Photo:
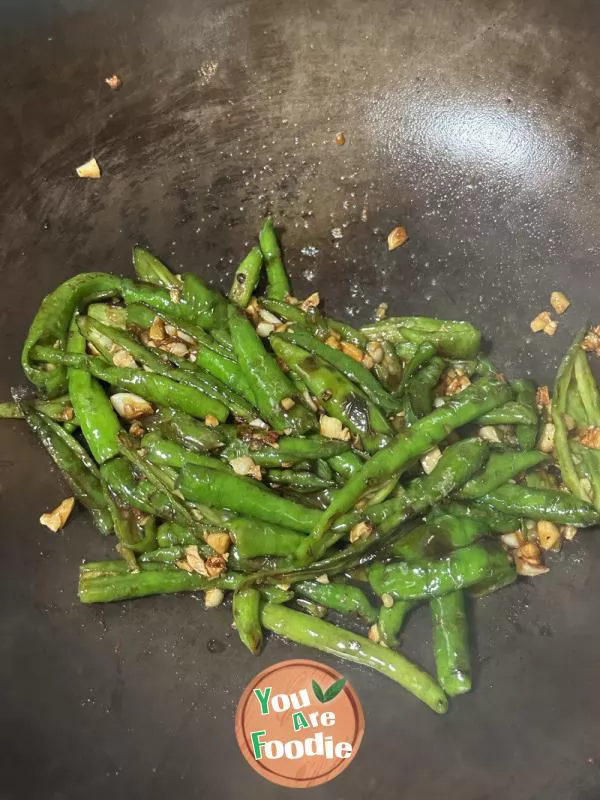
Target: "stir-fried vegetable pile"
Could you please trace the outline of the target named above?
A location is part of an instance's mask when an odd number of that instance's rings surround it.
[[[580,528],[600,521],[600,397],[583,348],[592,349],[597,332],[578,336],[560,368],[553,397],[527,380],[506,378],[480,351],[480,334],[471,324],[418,317],[385,318],[359,329],[321,314],[317,293],[300,303],[292,294],[270,218],[260,231],[260,242],[240,264],[227,299],[193,274],[176,275],[143,248],[133,249],[137,281],[101,273],[79,274],[46,296],[25,340],[22,365],[39,398],[0,405],[1,416],[25,418],[65,477],[73,497],[88,508],[101,534],[116,536],[119,559],[82,565],[78,593],[83,603],[106,602],[169,592],[204,591],[207,607],[220,605],[226,592],[233,592],[233,616],[240,639],[255,654],[263,647],[263,629],[375,669],[394,679],[439,713],[446,711],[447,697],[470,690],[469,637],[464,603],[515,582],[517,576],[544,573],[543,551],[556,550]],[[410,610],[424,602],[431,605],[437,681],[398,652],[399,636]],[[41,520],[55,531],[64,526],[72,507],[71,497]],[[360,635],[326,619],[330,612],[353,617],[369,636]],[[255,296],[264,268],[267,293]]]

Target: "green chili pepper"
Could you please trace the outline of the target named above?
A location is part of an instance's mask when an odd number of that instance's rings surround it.
[[[233,538],[241,559],[251,559],[263,556],[292,556],[304,537],[303,533],[256,519],[249,519],[238,517],[228,522],[227,526]]]
[[[415,375],[409,380],[406,389],[406,398],[410,405],[410,409],[417,419],[431,413],[433,409],[433,392],[445,370],[445,363],[440,357],[433,357],[427,364],[417,371]]]
[[[511,390],[505,383],[482,380],[468,387],[452,399],[449,404],[418,421],[407,432],[398,434],[391,444],[374,455],[356,475],[352,476],[344,488],[336,492],[331,504],[298,554],[298,558],[306,563],[313,548],[333,521],[342,513],[352,507],[370,486],[379,484],[399,474],[406,465],[446,438],[450,431],[467,423],[504,402],[510,397]]]
[[[81,431],[96,461],[100,464],[118,454],[117,438],[121,429],[121,424],[101,384],[85,370],[70,368],[68,372],[68,383],[69,393],[75,414],[80,422]],[[67,352],[84,355],[86,344],[85,340],[79,331],[76,319],[71,322],[67,345]]]
[[[300,471],[296,471],[288,469],[270,469],[267,473],[267,481],[272,484],[283,486],[288,486],[297,491],[307,491],[311,492],[318,491],[334,485],[333,481],[325,480],[310,472]]]
[[[401,362],[397,355],[394,347],[391,342],[384,341],[380,342],[384,352],[383,360],[379,363],[375,363],[373,369],[378,379],[386,389],[394,395],[397,395],[403,376],[403,370]]]
[[[168,439],[164,438],[154,431],[145,435],[141,441],[142,446],[147,452],[147,458],[154,464],[160,465],[162,464],[177,468],[182,468],[188,464],[193,464],[211,469],[228,472],[229,468],[217,458],[196,453],[186,449],[181,445]]]
[[[488,527],[493,533],[508,533],[519,529],[520,522],[518,517],[512,517],[492,509],[485,509],[478,506],[464,503],[452,502],[448,502],[428,515],[428,521],[435,523],[440,516],[444,517],[448,515],[455,517],[459,520],[465,519],[471,519],[482,523]]]
[[[255,480],[233,474],[222,473],[189,465],[182,469],[177,486],[187,500],[206,504],[265,521],[271,523],[303,532],[309,532],[321,514],[319,511],[305,507],[279,496]]]
[[[152,403],[166,405],[201,418],[211,415],[223,423],[229,415],[229,410],[225,404],[208,396],[194,385],[194,381],[182,376],[180,383],[168,377],[135,369],[110,366],[100,358],[62,353],[47,347],[36,347],[31,352],[32,358],[53,363],[59,363],[89,371],[93,376],[125,391],[136,393]]]
[[[368,369],[340,350],[331,347],[320,340],[308,330],[302,327],[297,327],[278,336],[282,339],[304,349],[328,362],[347,378],[359,386],[371,401],[375,403],[388,413],[396,413],[401,406],[381,385]]]
[[[229,324],[235,352],[248,384],[254,395],[256,404],[262,416],[278,431],[289,430],[296,433],[302,433],[316,426],[316,421],[314,417],[302,403],[289,379],[280,369],[274,357],[265,350],[262,342],[249,321],[238,309],[230,305]],[[294,404],[290,409],[285,408],[288,403]]]
[[[75,311],[96,300],[113,296],[120,292],[123,279],[103,273],[82,273],[66,281],[45,297],[27,334],[21,357],[21,364],[27,377],[45,397],[54,398],[67,391],[67,371],[61,364],[49,370],[41,364],[36,364],[31,354],[32,349],[39,345],[58,346],[64,350],[72,317]]]
[[[300,610],[312,616],[322,619],[328,614],[328,609],[302,597],[297,597],[295,601],[294,605]]]
[[[225,426],[210,427],[189,415],[171,408],[161,407],[157,413],[150,420],[152,425],[158,428],[163,435],[190,450],[200,453],[211,452],[222,447],[227,442],[223,434]]]
[[[431,600],[430,605],[433,622],[433,646],[438,680],[448,696],[456,696],[470,691],[472,685],[468,625],[463,592],[457,591]]]
[[[333,331],[339,334],[342,339],[358,347],[362,350],[366,350],[369,340],[369,338],[360,330],[358,330],[346,323],[331,319],[327,319],[326,322],[329,331]]]
[[[498,510],[508,514],[517,515],[526,519],[545,520],[561,524],[571,524],[577,526],[588,526],[598,524],[600,520],[600,513],[586,501],[566,492],[532,488],[515,484],[507,484],[477,499],[477,504],[483,507]]]
[[[497,568],[501,571],[505,568],[508,558],[501,545],[494,541],[483,541],[461,548],[437,559],[421,559],[411,562],[401,562],[384,565],[380,563],[374,564],[369,570],[369,580],[374,590],[381,595],[385,593],[402,600],[422,600],[440,596],[464,588],[474,585],[494,575]]]
[[[268,297],[274,299],[283,300],[291,294],[289,280],[281,256],[281,252],[271,217],[268,217],[264,222],[259,234],[260,248],[263,256],[267,274],[268,287],[267,292]]]
[[[334,471],[343,478],[347,479],[360,470],[364,463],[360,456],[355,451],[349,451],[345,453],[328,458],[328,462]]]
[[[263,261],[263,257],[260,248],[254,247],[242,261],[236,271],[229,294],[229,299],[239,307],[244,308],[248,305],[259,281]]]
[[[74,496],[90,511],[95,523],[102,534],[110,534],[113,529],[111,516],[103,491],[97,466],[84,448],[57,423],[23,402],[22,409],[27,423],[40,440],[51,457],[64,476]]]
[[[306,437],[285,436],[279,439],[271,446],[236,439],[230,443],[222,453],[222,457],[228,460],[242,456],[250,456],[258,465],[266,467],[278,467],[290,465],[296,465],[304,461],[313,461],[319,459],[331,459],[349,451],[349,445],[345,442],[333,440],[317,435]]]
[[[415,603],[411,601],[405,601],[396,599],[391,606],[382,605],[379,610],[377,627],[381,643],[389,647],[395,647],[398,643],[398,638],[402,630],[407,617],[410,611],[415,607]]]
[[[76,420],[71,402],[69,396],[67,395],[51,400],[33,400],[29,403],[34,409],[56,421],[61,422],[69,422],[78,424],[78,420]],[[24,413],[17,402],[5,402],[0,404],[0,419],[24,419]]]
[[[467,359],[476,356],[480,348],[481,340],[481,333],[469,323],[463,322],[442,320],[423,317],[390,317],[370,325],[364,326],[360,329],[371,339],[384,339],[396,344],[407,341],[419,344],[426,341],[435,345],[439,354],[450,358]]]
[[[179,286],[179,282],[176,276],[157,258],[147,250],[139,246],[133,247],[133,265],[137,276],[141,281],[165,287],[168,289]]]
[[[536,450],[530,451],[515,451],[492,453],[482,473],[469,481],[459,492],[458,496],[465,499],[474,499],[486,494],[505,484],[511,479],[543,462],[548,461],[548,456]]]
[[[190,592],[215,588],[226,590],[234,590],[241,582],[244,576],[233,572],[227,572],[213,579],[163,564],[140,564],[140,572],[116,572],[96,575],[92,572],[81,570],[79,585],[79,598],[82,603],[112,602],[159,594],[165,594],[177,592]]]
[[[111,515],[114,531],[119,540],[121,552],[125,559],[128,560],[128,554],[141,553],[155,549],[157,544],[157,527],[154,517],[149,516],[144,523],[139,522],[132,508],[127,506],[122,506],[108,484],[102,478],[102,486],[105,498]]]
[[[233,617],[236,628],[241,641],[248,648],[252,654],[257,655],[262,648],[263,638],[260,616],[261,597],[259,590],[249,587],[237,589],[233,597]]]
[[[372,624],[377,618],[377,612],[370,603],[361,589],[350,584],[340,583],[323,583],[316,581],[301,581],[294,584],[294,591],[321,605],[344,614],[353,613],[364,619],[368,624]]]
[[[523,425],[532,426],[537,425],[538,420],[537,413],[532,407],[523,403],[516,401],[511,401],[481,416],[477,421],[481,425]]]
[[[431,343],[426,341],[419,344],[414,354],[407,363],[402,376],[402,380],[396,393],[400,395],[406,390],[409,382],[415,374],[418,371],[432,360],[436,355],[438,349]]]
[[[157,543],[160,548],[166,548],[175,545],[190,545],[197,544],[198,540],[196,534],[190,530],[185,526],[172,522],[164,522],[157,528]]]
[[[123,330],[127,329],[128,317],[128,309],[122,306],[113,305],[109,303],[91,303],[86,310],[86,315],[90,318],[105,325]],[[153,312],[149,309],[142,307],[150,316],[150,325],[154,316]],[[149,326],[139,326],[143,328]]]
[[[281,335],[273,335],[270,340],[275,353],[298,374],[325,409],[329,415],[337,418],[354,433],[360,437],[366,449],[370,451],[380,448],[392,434],[392,430],[384,416],[377,406],[373,404],[360,388],[347,379],[344,375],[318,356],[314,355],[284,339]]]
[[[159,490],[147,480],[138,480],[132,466],[123,458],[118,457],[102,465],[100,471],[102,478],[111,489],[123,503],[158,517],[174,521],[178,516],[165,491]],[[187,520],[182,520],[183,524],[187,524]]]
[[[264,627],[283,637],[300,644],[313,647],[319,650],[376,670],[397,682],[438,713],[445,713],[447,709],[447,699],[441,688],[427,673],[399,653],[383,648],[365,638],[325,621],[279,605],[266,604],[262,609],[261,620]]]
[[[517,402],[530,408],[536,417],[535,423],[528,425],[518,425],[515,429],[515,433],[518,444],[521,450],[533,450],[536,445],[538,434],[538,413],[536,401],[536,390],[535,385],[532,381],[525,379],[517,379],[511,381],[511,386],[515,393],[515,398]]]
[[[409,562],[428,557],[430,558],[442,555],[462,547],[468,546],[490,532],[489,528],[483,521],[467,518],[458,518],[447,515],[440,515],[432,522],[428,522],[414,528],[403,535],[391,545],[390,552],[393,556]]]

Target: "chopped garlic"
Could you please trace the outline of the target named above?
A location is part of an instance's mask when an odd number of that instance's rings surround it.
[[[169,294],[171,299],[174,304],[179,304],[181,300],[181,290],[177,287],[171,287],[169,290]]]
[[[266,309],[260,307],[259,315],[262,320],[266,322],[276,326],[281,323],[281,319]]]
[[[391,251],[405,244],[408,239],[408,235],[406,230],[403,226],[398,226],[389,233],[387,238],[388,250]]]
[[[362,363],[365,368],[371,370],[374,366],[375,362],[373,358],[368,353],[366,354],[365,354],[363,358]]]
[[[386,317],[388,310],[388,303],[383,302],[378,305],[375,311],[375,316],[376,320],[381,321]]]
[[[482,426],[479,430],[479,437],[483,439],[488,442],[496,444],[501,443],[501,440],[495,427],[493,426]]]
[[[93,158],[82,165],[76,168],[76,173],[80,178],[93,179],[101,179],[101,173],[99,165],[96,159]]]
[[[536,402],[537,406],[541,408],[545,408],[549,407],[551,402],[550,398],[549,387],[546,385],[542,385],[537,388],[536,393]]]
[[[165,323],[165,331],[166,335],[174,339],[177,335],[177,329],[176,327],[172,325],[167,323],[166,325]]]
[[[350,431],[342,425],[342,423],[336,418],[325,415],[320,416],[320,431],[321,435],[331,439],[334,439],[344,441],[350,441],[351,437]]]
[[[205,591],[204,599],[205,601],[205,608],[209,609],[217,607],[223,602],[225,595],[223,590],[218,588],[212,588]]]
[[[436,446],[423,455],[420,461],[422,468],[428,476],[433,470],[443,455],[440,448]]]
[[[328,575],[325,573],[321,575],[320,575],[315,578],[316,581],[322,584],[326,584],[330,583]]]
[[[64,527],[73,509],[75,502],[75,497],[69,497],[64,500],[51,512],[42,514],[40,518],[40,523],[48,528],[55,533]]]
[[[361,521],[352,527],[349,536],[350,542],[354,543],[359,540],[368,538],[371,534],[373,530],[373,526],[369,522]]]
[[[224,555],[217,554],[213,556],[208,557],[205,562],[205,567],[209,578],[213,579],[217,577],[225,571],[227,567],[227,562]]]
[[[262,338],[267,338],[273,333],[275,329],[275,325],[262,321],[256,327],[256,331],[258,335]]]
[[[340,346],[342,352],[351,357],[351,358],[359,363],[363,361],[364,354],[362,350],[352,343],[341,341]]]
[[[391,608],[394,604],[394,599],[392,595],[388,593],[385,593],[381,595],[381,599],[382,603],[385,608]]]
[[[195,572],[205,577],[208,577],[208,571],[204,559],[200,556],[197,545],[187,545],[184,549],[186,560],[190,568]]]
[[[380,364],[383,360],[385,354],[382,346],[380,342],[376,341],[370,341],[367,345],[367,354],[373,359],[374,363]]]
[[[230,464],[233,470],[237,475],[248,476],[248,475],[258,480],[262,480],[262,474],[260,466],[255,463],[251,457],[247,456],[241,456],[231,460]]]
[[[137,364],[131,353],[123,349],[121,349],[116,351],[112,357],[112,361],[115,366],[119,367],[132,368],[136,368]]]
[[[600,326],[594,326],[586,334],[581,343],[581,347],[586,351],[595,353],[596,355],[600,355]]]
[[[129,421],[145,417],[151,415],[154,410],[151,404],[143,398],[128,392],[112,394],[110,398],[111,403],[119,416]]]
[[[294,408],[296,404],[294,400],[290,397],[284,397],[280,402],[281,408],[285,411],[289,411]]]
[[[549,336],[554,336],[557,330],[558,326],[558,322],[555,321],[551,319],[543,329],[544,333]]]
[[[182,559],[175,562],[175,566],[179,569],[183,570],[189,573],[193,573],[194,571],[186,559]]]
[[[579,432],[578,439],[581,444],[591,449],[600,449],[600,427],[589,427]]]
[[[560,541],[561,538],[558,526],[549,521],[538,521],[537,526],[537,534],[540,547],[544,550],[549,550],[555,548]]]
[[[564,313],[571,304],[569,300],[563,292],[559,291],[552,291],[550,298],[550,304],[556,313],[560,315]]]
[[[316,308],[320,303],[320,297],[319,292],[314,292],[303,301],[300,305],[301,310],[306,312],[312,308]]]
[[[377,623],[375,623],[369,628],[368,635],[369,640],[375,643],[380,643],[380,638],[381,640],[379,629]]]
[[[561,534],[565,540],[570,541],[574,539],[576,535],[578,530],[576,526],[572,525],[562,525],[561,528]]]
[[[451,368],[446,370],[439,387],[439,393],[444,396],[452,396],[459,393],[470,385],[471,381],[465,370],[461,368]]]
[[[105,78],[105,82],[111,90],[115,90],[119,89],[122,85],[122,80],[116,73],[110,76]]]
[[[543,331],[546,326],[552,321],[550,313],[548,311],[544,311],[539,313],[530,323],[530,327],[533,332],[538,332]]]
[[[203,535],[204,541],[216,552],[222,555],[229,551],[231,540],[227,532],[205,532]]]
[[[334,349],[341,349],[340,337],[337,334],[331,333],[325,341],[325,344]]]
[[[521,531],[517,532],[509,532],[511,533],[502,534],[500,538],[503,544],[510,549],[516,549],[523,544]]]
[[[302,398],[310,409],[315,412],[319,409],[307,389],[305,389],[302,394]]]
[[[156,316],[153,321],[148,331],[148,333],[151,339],[156,342],[162,342],[166,338],[166,334],[165,323],[160,317]]]
[[[544,453],[552,453],[554,448],[555,426],[553,423],[546,423],[543,427],[538,443],[537,449]]]
[[[218,427],[219,423],[218,419],[213,415],[209,414],[204,418],[204,422],[206,426],[213,428]]]
[[[515,566],[518,574],[525,577],[536,577],[540,575],[546,574],[549,572],[549,568],[541,564],[535,565],[523,560],[517,556],[515,558]]]
[[[160,349],[177,356],[183,358],[188,355],[189,351],[188,346],[182,342],[177,341],[175,342],[171,342],[161,345]]]

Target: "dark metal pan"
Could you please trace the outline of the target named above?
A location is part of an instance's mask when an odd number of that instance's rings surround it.
[[[298,295],[318,287],[329,311],[366,320],[382,299],[395,311],[468,318],[483,329],[503,369],[549,381],[574,330],[586,319],[598,319],[600,204],[599,116],[600,6],[592,1],[479,2],[475,0],[292,2],[157,0],[43,2],[3,3],[1,19],[0,250],[1,396],[23,380],[17,358],[28,324],[43,294],[80,269],[130,272],[129,251],[134,242],[147,243],[172,266],[198,270],[224,286],[266,210],[272,210],[282,228],[288,263]],[[82,513],[56,538],[38,525],[39,514],[60,498],[61,489],[39,446],[20,423],[0,425],[2,530],[0,564],[1,796],[9,798],[280,798],[292,792],[269,784],[249,770],[234,741],[232,716],[248,679],[269,664],[308,653],[272,640],[259,660],[248,655],[230,634],[228,610],[206,613],[193,597],[159,598],[101,608],[81,607],[75,596],[77,568],[82,558],[109,554]],[[379,676],[347,668],[366,711],[366,736],[357,760],[338,780],[311,791],[315,798],[405,797],[474,800],[593,800],[600,796],[600,714],[599,669],[600,542],[590,531],[563,549],[547,578],[521,583],[476,605],[476,688],[441,719]],[[555,338],[531,335],[527,325],[558,287],[573,300]],[[413,620],[406,638],[407,653],[431,668],[429,622],[424,613]],[[74,167],[96,154],[104,177],[95,184],[75,179]],[[399,222],[408,228],[410,242],[388,254],[384,236]],[[116,71],[124,87],[112,93],[102,81]],[[345,133],[346,145],[334,144],[338,130]]]

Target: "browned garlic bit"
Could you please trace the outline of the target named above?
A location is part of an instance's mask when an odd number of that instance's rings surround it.
[[[586,334],[582,341],[581,346],[586,351],[595,353],[596,355],[600,355],[600,326],[593,326]]]
[[[128,432],[133,436],[139,437],[143,437],[146,432],[144,428],[138,420],[134,420],[129,427]]]
[[[343,426],[341,422],[336,418],[325,415],[320,416],[320,431],[321,435],[331,439],[335,439],[343,441],[348,441],[352,438],[349,430]]]
[[[227,532],[205,532],[203,535],[204,541],[217,553],[222,555],[229,551],[231,540]]]
[[[548,311],[541,312],[531,321],[530,326],[531,329],[534,333],[543,331],[548,324],[552,322],[551,316]]]
[[[345,144],[345,134],[342,132],[340,132],[336,134],[335,141],[337,145],[342,146]]]
[[[368,636],[369,640],[375,643],[380,643],[380,635],[377,623],[375,623],[368,629]]]
[[[131,353],[123,349],[121,349],[116,351],[112,357],[112,361],[115,366],[119,367],[123,367],[136,368],[137,364]]]
[[[218,555],[210,556],[205,560],[205,565],[208,576],[210,579],[214,579],[223,573],[227,567],[227,561],[224,555],[216,554]]]
[[[320,296],[318,292],[314,292],[303,301],[300,305],[301,310],[305,311],[309,311],[310,309],[318,307],[320,303]]]
[[[363,361],[364,354],[357,346],[351,343],[342,340],[341,344],[341,348],[342,352],[349,356],[354,360],[360,363]]]
[[[93,158],[76,168],[76,173],[80,178],[91,179],[101,179],[101,173],[99,165],[96,159]]]
[[[255,463],[251,457],[247,456],[239,456],[241,457],[234,458],[229,462],[235,474],[243,476],[250,476],[258,480],[262,480],[262,474],[260,466]]]
[[[499,434],[494,426],[482,426],[479,430],[479,437],[493,444],[500,444],[501,440]]]
[[[351,544],[359,540],[368,538],[371,534],[373,530],[373,525],[365,521],[362,521],[358,523],[351,529],[349,537]]]
[[[460,392],[471,385],[471,381],[464,369],[460,368],[449,368],[444,374],[438,389],[439,394],[446,396],[451,396]]]
[[[119,89],[122,85],[122,81],[117,74],[114,74],[105,78],[105,82],[111,90],[115,90]]]
[[[116,412],[124,419],[129,421],[142,418],[153,414],[153,407],[148,401],[134,394],[126,392],[111,395],[110,400]]]
[[[554,336],[557,330],[558,326],[558,322],[554,320],[550,320],[547,324],[543,329],[544,333],[549,336]]]
[[[204,418],[204,422],[206,426],[214,428],[218,426],[219,422],[217,418],[210,414]]]
[[[533,542],[526,542],[512,554],[514,559],[516,570],[519,575],[533,577],[549,572],[549,568],[543,565],[541,559],[541,549]]]
[[[383,361],[385,354],[382,346],[380,342],[374,341],[370,341],[367,345],[367,354],[372,358],[373,362],[379,364]]]
[[[185,556],[185,560],[192,571],[193,571],[205,577],[209,577],[204,559],[200,556],[197,545],[189,545],[184,548]]]
[[[580,431],[577,437],[579,442],[586,447],[593,449],[600,449],[600,427],[589,427]]]
[[[315,578],[316,581],[322,584],[326,584],[330,583],[328,575],[325,573],[321,575],[320,575]]]
[[[386,317],[388,310],[388,304],[382,301],[377,307],[375,311],[375,316],[376,320],[381,321]]]
[[[389,233],[387,238],[388,250],[391,251],[405,244],[408,239],[408,235],[406,230],[403,226],[398,226]]]
[[[176,341],[174,342],[169,342],[160,346],[163,351],[168,352],[179,357],[183,358],[188,355],[189,351],[188,346],[182,342]]]
[[[549,521],[538,521],[536,527],[538,540],[542,550],[550,550],[555,548],[560,543],[561,539],[560,531],[557,525]]]
[[[341,349],[340,338],[338,333],[332,332],[325,341],[325,344],[334,349]]]
[[[559,291],[552,291],[550,298],[550,304],[556,313],[560,315],[564,313],[571,304],[569,300],[563,292]]]
[[[51,512],[42,514],[40,518],[40,523],[48,528],[55,533],[62,529],[68,520],[75,504],[75,497],[69,497],[64,500]]]
[[[165,339],[167,334],[164,321],[160,317],[156,316],[153,321],[148,331],[149,336],[154,342],[161,343]]]
[[[546,408],[550,407],[551,400],[550,399],[549,387],[546,385],[542,385],[537,388],[536,393],[536,403],[539,408]]]
[[[181,290],[177,287],[171,287],[169,290],[169,294],[171,299],[174,304],[179,304],[181,299]]]
[[[290,397],[284,397],[280,402],[281,408],[285,411],[290,411],[296,405],[294,400]]]

